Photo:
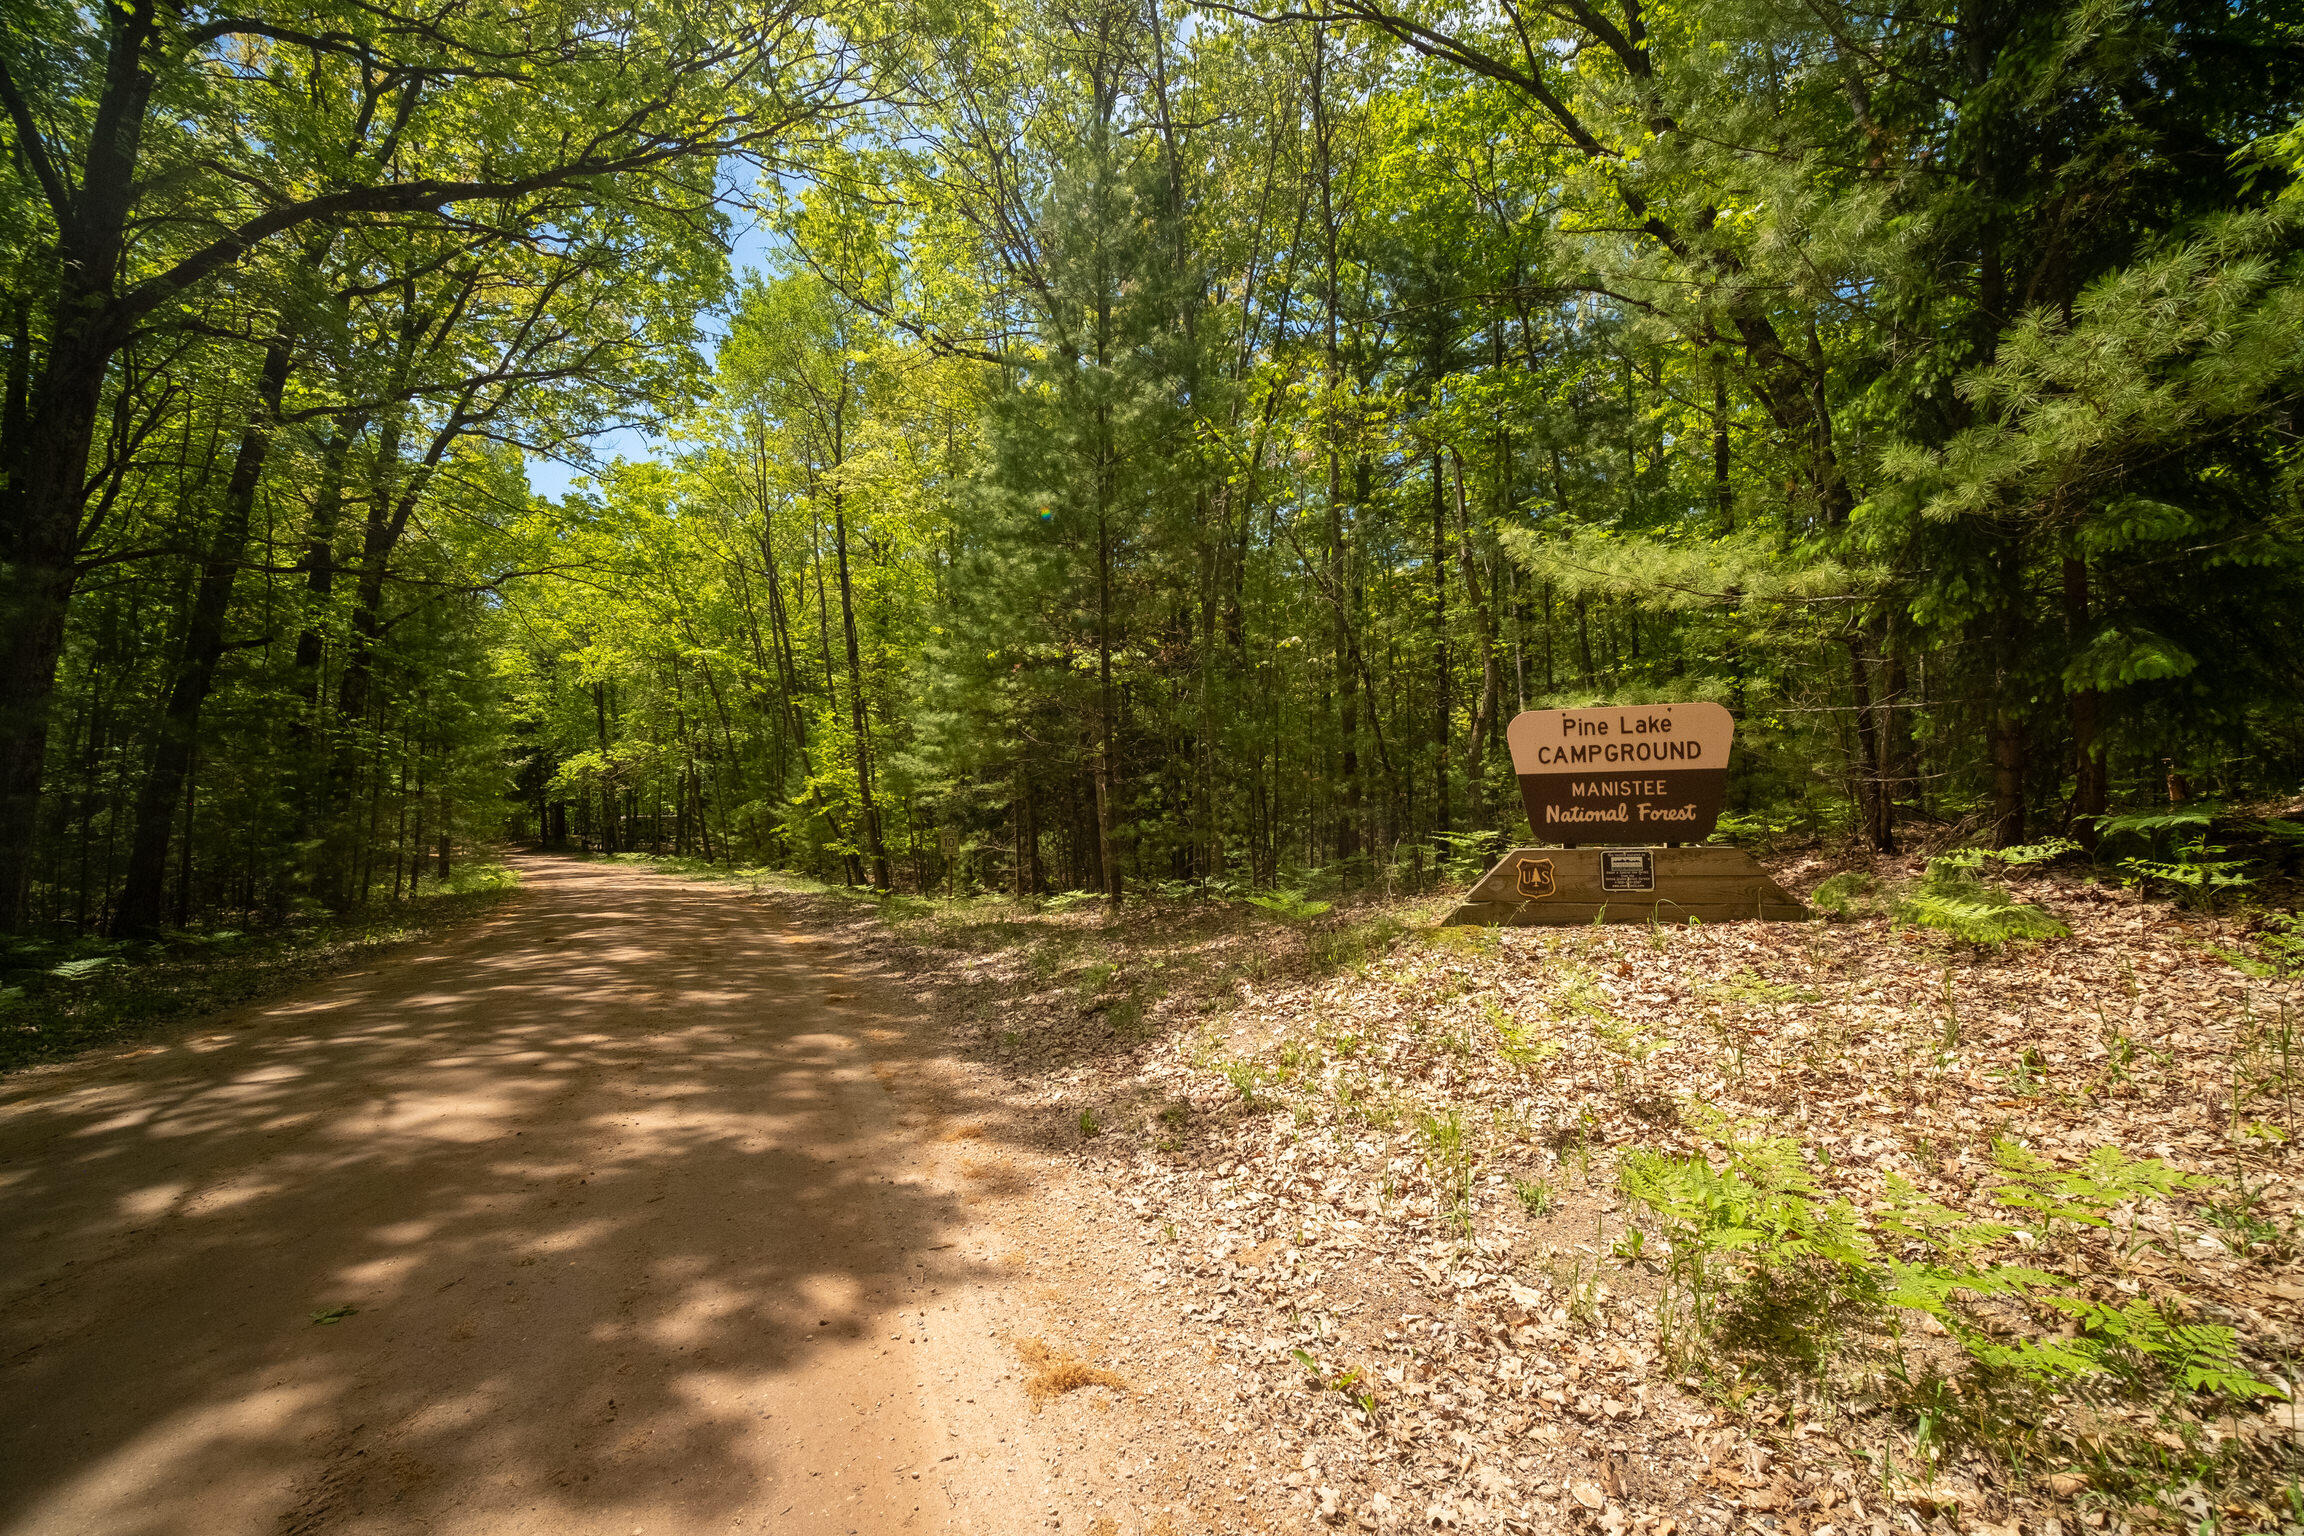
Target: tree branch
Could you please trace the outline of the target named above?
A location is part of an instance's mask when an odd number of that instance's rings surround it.
[[[0,98],[17,130],[19,151],[30,165],[60,227],[69,223],[72,217],[73,201],[71,190],[49,155],[45,141],[4,60],[0,60]]]

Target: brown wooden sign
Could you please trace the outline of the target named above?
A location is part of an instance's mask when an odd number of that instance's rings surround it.
[[[1713,833],[1722,807],[1734,722],[1727,709],[1713,702],[1523,711],[1507,727],[1507,739],[1532,827],[1539,839],[1569,845],[1700,843]]]
[[[1455,924],[1532,925],[1637,922],[1683,923],[1692,918],[1705,922],[1802,920],[1806,909],[1761,868],[1748,852],[1730,847],[1587,848],[1532,847],[1513,850],[1477,883],[1448,921]]]

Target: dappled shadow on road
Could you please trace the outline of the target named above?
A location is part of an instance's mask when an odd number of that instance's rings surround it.
[[[863,1423],[913,1376],[880,1345],[888,1316],[926,1309],[970,1276],[951,1244],[966,1219],[956,1197],[922,1176],[884,1086],[926,1064],[925,1034],[820,970],[813,950],[722,893],[594,864],[533,862],[534,890],[483,929],[241,1015],[174,1045],[26,1074],[0,1085],[0,1386],[13,1409],[0,1445],[0,1531],[100,1530],[120,1536],[239,1530],[628,1530],[643,1513],[723,1530],[778,1480],[807,1482],[793,1448]],[[998,1133],[998,1110],[945,1095],[934,1111]]]

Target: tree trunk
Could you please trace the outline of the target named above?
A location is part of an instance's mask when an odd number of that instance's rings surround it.
[[[1715,506],[1723,533],[1734,532],[1733,494],[1730,476],[1731,466],[1728,402],[1725,361],[1716,356],[1713,360],[1713,490]]]
[[[51,703],[81,548],[87,470],[111,360],[127,337],[113,304],[148,100],[155,81],[143,57],[157,26],[155,0],[126,0],[101,11],[109,26],[104,80],[95,105],[85,165],[68,207],[58,210],[57,268],[46,361],[0,447],[0,932],[19,930],[26,916]]]
[[[1887,680],[1880,707],[1888,773],[1887,791],[1892,812],[1908,804],[1916,814],[1920,809],[1917,788],[1920,782],[1913,722],[1916,705],[1913,697],[1907,625],[1892,623],[1887,640]]]
[[[235,464],[186,624],[184,641],[163,712],[154,759],[139,791],[124,886],[114,925],[118,933],[142,938],[161,928],[166,902],[166,863],[174,814],[197,743],[199,716],[225,649],[223,629],[249,530],[255,496],[267,460],[292,357],[291,340],[281,337],[267,347],[260,369],[255,401],[238,447]]]
[[[426,814],[424,745],[418,741],[410,751],[410,739],[404,726],[398,791],[400,811],[395,850],[395,876],[393,898],[397,903],[401,895],[401,867],[404,859],[407,873],[407,893],[412,900],[420,884],[427,819]],[[416,764],[414,836],[412,849],[409,844],[409,760],[412,755]]]
[[[195,820],[198,757],[196,749],[185,775],[184,823],[185,833],[181,840],[174,917],[175,925],[180,929],[189,926],[190,919],[194,845],[193,829]]]
[[[2096,819],[2107,811],[2109,799],[2108,767],[2100,737],[2100,693],[2093,687],[2072,688],[2067,702],[2074,757],[2074,788],[2068,822],[2069,833],[2087,849],[2094,850],[2101,833]],[[2088,644],[2091,621],[2089,575],[2085,557],[2070,554],[2063,560],[2062,581],[2068,645],[2075,655]]]
[[[1433,630],[1435,653],[1435,735],[1436,757],[1435,792],[1436,799],[1435,828],[1446,833],[1451,828],[1451,790],[1449,772],[1452,714],[1450,698],[1451,675],[1447,623],[1447,570],[1444,475],[1440,452],[1436,446],[1431,454],[1432,516],[1431,572],[1433,589]]]
[[[1476,618],[1482,664],[1481,692],[1469,724],[1464,750],[1468,813],[1472,829],[1484,830],[1488,820],[1484,778],[1486,741],[1495,719],[1501,686],[1498,652],[1498,627],[1493,608],[1479,579],[1470,533],[1461,459],[1452,455],[1454,466],[1460,561],[1467,602]]]
[[[2022,844],[2026,830],[2024,783],[2026,768],[2026,740],[2021,714],[2007,703],[1995,704],[1991,719],[1989,743],[1993,774],[1993,794],[1991,836],[1993,848],[2006,848]]]
[[[1350,664],[1351,637],[1345,599],[1348,581],[1338,422],[1341,384],[1339,348],[1338,227],[1333,198],[1332,127],[1325,94],[1325,29],[1316,24],[1313,30],[1311,101],[1320,167],[1320,192],[1324,263],[1322,294],[1324,321],[1323,433],[1327,464],[1327,578],[1332,599],[1331,664],[1336,696],[1333,717],[1339,747],[1338,788],[1340,801],[1332,835],[1335,857],[1346,860],[1358,855],[1361,788],[1359,781],[1357,676]]]
[[[1893,853],[1895,849],[1878,719],[1874,704],[1869,660],[1865,653],[1862,631],[1852,631],[1844,638],[1850,661],[1853,714],[1858,745],[1855,773],[1859,816],[1867,846],[1877,853]]]
[[[2026,783],[2028,747],[2022,681],[2014,669],[2015,660],[2024,653],[2021,546],[2016,534],[2009,534],[1998,554],[1999,601],[1992,628],[1994,662],[1989,740],[1993,784],[1991,836],[1995,849],[2020,845],[2026,837]]]
[[[1099,735],[1095,780],[1095,814],[1098,855],[1105,893],[1111,907],[1116,911],[1124,900],[1124,884],[1113,840],[1113,786],[1116,746],[1116,703],[1112,679],[1110,535],[1100,482],[1098,514],[1098,609]]]
[[[306,552],[303,562],[308,614],[298,638],[293,663],[306,680],[298,690],[313,707],[319,704],[320,668],[325,652],[325,637],[320,624],[333,596],[335,572],[334,543],[341,517],[346,467],[351,447],[365,432],[366,416],[355,416],[339,422],[322,451],[320,476],[306,535]]]
[[[834,491],[836,557],[851,698],[861,816],[871,859],[874,887],[883,891],[890,888],[889,865],[872,787],[867,714],[857,632],[854,617],[847,535],[842,493]]]

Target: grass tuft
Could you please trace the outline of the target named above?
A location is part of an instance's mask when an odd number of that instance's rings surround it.
[[[1011,1340],[1012,1347],[1032,1374],[1025,1379],[1024,1386],[1037,1411],[1052,1399],[1090,1386],[1104,1386],[1120,1392],[1129,1389],[1126,1380],[1110,1370],[1090,1364],[1037,1337],[1021,1337]]]

